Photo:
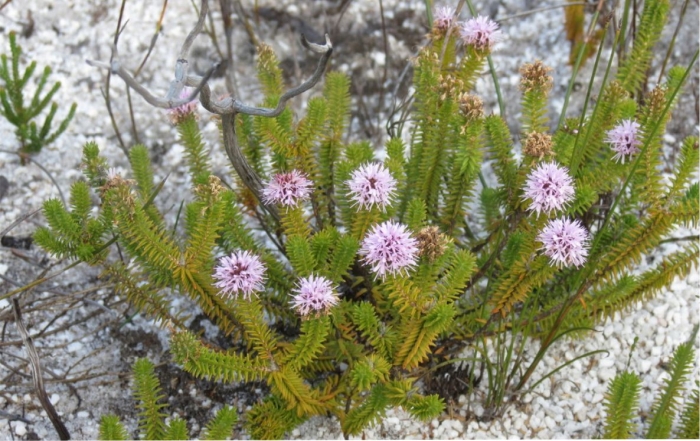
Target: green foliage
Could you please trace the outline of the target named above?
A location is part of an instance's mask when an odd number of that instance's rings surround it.
[[[262,382],[271,394],[248,412],[244,427],[253,439],[280,438],[312,415],[337,416],[346,438],[377,422],[389,407],[400,406],[422,421],[438,416],[445,404],[437,395],[422,395],[416,383],[438,363],[451,362],[462,349],[485,370],[489,379],[483,405],[495,416],[525,387],[551,343],[564,336],[581,334],[601,320],[610,319],[651,298],[698,266],[698,244],[684,242],[679,250],[663,256],[654,267],[635,272],[646,255],[656,253],[678,225],[696,227],[700,216],[696,170],[698,158],[697,137],[685,139],[678,155],[666,155],[662,136],[689,70],[671,68],[665,83],[645,94],[640,89],[668,2],[645,6],[635,42],[615,81],[603,80],[593,108],[553,129],[548,120],[549,68],[537,63],[523,67],[521,127],[514,134],[500,115],[484,115],[483,103],[470,92],[486,64],[488,51],[456,44],[458,36],[439,35],[415,57],[410,139],[392,138],[382,147],[346,138],[351,107],[349,77],[336,72],[327,75],[323,93],[309,100],[302,115],[286,109],[274,118],[238,114],[235,121],[237,145],[226,145],[227,152],[238,147],[264,184],[281,172],[302,171],[314,186],[309,198],[292,206],[264,207],[241,177],[233,176],[232,190],[212,173],[196,115],[188,115],[176,124],[193,184],[187,192],[168,192],[180,199],[166,203],[179,208],[175,223],[158,209],[166,182],[155,183],[147,148],[136,146],[129,152],[134,181],[106,172],[106,162],[94,144],[85,145],[83,163],[87,181],[74,184],[69,208],[53,199],[43,205],[48,227],[37,230],[36,241],[53,254],[98,265],[131,307],[170,329],[173,360],[192,376],[223,382]],[[536,214],[523,190],[534,167],[552,161],[568,168],[576,193],[564,208]],[[363,243],[376,224],[386,221],[402,222],[418,251],[400,271],[374,271],[395,262],[390,248],[388,262],[371,262]],[[221,275],[218,258],[245,249],[265,265],[264,288],[249,295],[222,292],[216,284]],[[586,229],[587,260],[579,266],[548,256],[539,235],[551,220],[574,219]],[[175,419],[166,427],[156,380],[139,364],[142,431],[154,437],[187,438],[185,421]],[[627,373],[611,384],[607,399],[607,437],[629,437],[640,382]],[[355,170],[367,163],[381,163],[398,183],[387,205],[360,206],[348,183]],[[654,407],[653,436],[668,436],[672,419],[681,411],[678,399],[689,360],[687,350],[678,353],[666,391]],[[304,276],[326,277],[337,299],[303,316],[289,305]],[[270,47],[259,48],[257,70],[265,107],[275,107],[285,88],[281,69]],[[625,118],[639,123],[640,152],[616,163],[606,134]],[[212,342],[185,329],[185,317],[202,312],[226,338]],[[207,427],[206,438],[229,437],[237,412],[226,406]],[[697,406],[683,409],[681,433],[693,433]],[[534,358],[525,356],[525,342],[540,338],[540,348]],[[661,165],[669,162],[674,174],[667,183],[658,176]],[[108,245],[119,243],[119,259],[109,254]],[[117,424],[105,423],[106,433],[120,434]],[[240,277],[245,268],[229,268],[229,277]],[[184,296],[193,307],[178,309]],[[93,199],[100,201],[95,215]]]
[[[163,410],[168,406],[161,401],[166,400],[155,372],[155,366],[148,359],[140,358],[134,364],[134,395],[138,402],[137,407],[139,411],[139,427],[143,440],[186,440],[191,439],[187,427],[186,421],[178,417],[172,418],[168,425],[164,419],[168,416]],[[228,406],[223,406],[207,424],[202,435],[202,439],[213,440],[225,439],[231,436],[233,428],[238,419],[236,410]],[[124,440],[130,438],[116,415],[103,415],[100,420],[99,439],[104,440]]]
[[[389,404],[389,401],[385,393],[385,389],[383,385],[376,385],[369,393],[362,404],[350,410],[341,422],[341,426],[344,433],[348,435],[358,435],[363,428],[377,422],[383,416],[385,411]]]
[[[279,439],[283,438],[285,433],[291,430],[302,422],[304,419],[299,417],[294,410],[287,408],[286,403],[281,399],[274,395],[270,395],[259,404],[255,405],[247,414],[247,418],[245,426],[247,431],[253,439]]]
[[[174,417],[171,421],[167,427],[163,439],[172,440],[186,440],[190,439],[187,428],[186,421],[178,417]]]
[[[417,395],[413,395],[408,401],[407,407],[412,416],[422,421],[426,421],[436,417],[444,411],[445,406],[441,398],[437,395],[421,396]]]
[[[116,415],[103,415],[100,420],[99,440],[125,440],[129,438],[128,434]]]
[[[646,435],[647,439],[661,439],[670,437],[672,423],[680,408],[680,404],[681,394],[684,389],[684,385],[692,371],[695,360],[695,352],[693,348],[699,327],[696,326],[690,339],[677,348],[669,364],[669,377],[664,380],[665,385],[661,395],[658,397],[652,408],[653,417]]]
[[[59,200],[51,199],[45,202],[43,208],[44,214],[49,224],[49,228],[41,227],[36,232],[34,238],[37,243],[55,255],[62,258],[66,257],[88,262],[99,261],[105,257],[105,250],[106,244],[105,237],[109,229],[109,216],[92,217],[90,213],[92,206],[89,184],[79,180],[71,187],[70,201],[71,211],[67,210]]]
[[[629,438],[633,429],[631,420],[637,411],[639,396],[641,389],[641,380],[636,374],[629,372],[624,372],[617,375],[611,382],[608,388],[605,405],[606,409],[606,413],[605,432],[603,436],[606,439],[625,439]]]
[[[700,390],[697,388],[698,384],[696,381],[696,388],[693,390],[685,404],[683,412],[680,419],[680,425],[678,430],[676,433],[676,438],[683,439],[698,439],[700,436],[700,431],[699,427],[700,419],[699,405],[700,401]]]
[[[199,185],[205,185],[208,183],[210,174],[210,166],[208,158],[208,154],[199,129],[195,113],[190,113],[177,124],[177,129],[184,146],[191,177],[194,186]]]
[[[171,439],[165,437],[167,428],[163,419],[168,415],[161,411],[167,405],[161,402],[166,398],[162,391],[154,370],[154,366],[148,359],[142,358],[136,361],[134,365],[134,395],[138,402],[139,415],[140,419],[139,428],[143,437],[150,440],[161,439]]]
[[[685,385],[692,370],[695,357],[693,346],[698,332],[696,325],[689,340],[679,346],[674,353],[669,364],[669,377],[664,380],[665,384],[660,395],[655,401],[651,411],[650,422],[645,438],[650,439],[667,439],[671,437],[671,428],[677,413],[682,410],[679,423],[676,437],[683,439],[697,439],[698,425],[698,389],[694,389],[683,409],[680,406],[680,400],[685,389]],[[641,378],[636,374],[625,370],[610,381],[606,398],[606,417],[604,438],[611,439],[628,439],[637,429],[632,420],[636,416],[641,385]]]
[[[202,438],[208,440],[223,440],[232,436],[233,428],[238,420],[238,415],[236,410],[229,406],[225,406],[219,410],[214,418],[207,424]]]
[[[53,121],[58,110],[58,104],[51,101],[61,86],[60,82],[55,83],[45,95],[41,97],[51,72],[51,68],[46,66],[40,76],[34,94],[29,102],[25,102],[25,88],[35,72],[37,65],[35,61],[31,62],[24,71],[20,74],[20,59],[22,52],[21,48],[17,43],[16,33],[10,31],[9,35],[10,51],[10,60],[6,54],[0,55],[0,79],[3,83],[0,89],[0,115],[4,116],[7,121],[16,127],[15,134],[21,145],[20,152],[28,154],[37,153],[45,146],[55,141],[67,128],[75,114],[76,104],[72,104],[68,113],[55,130],[51,132]],[[39,126],[36,119],[46,108],[51,104],[43,123]]]
[[[624,64],[620,67],[617,77],[620,81],[623,88],[632,93],[637,92],[643,81],[646,72],[650,65],[653,53],[653,47],[661,36],[662,30],[666,22],[666,18],[670,5],[668,0],[655,1],[645,2],[641,17],[635,37],[633,47]]]

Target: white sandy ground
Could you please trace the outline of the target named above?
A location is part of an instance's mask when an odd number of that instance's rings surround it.
[[[361,438],[590,438],[600,435],[604,419],[603,400],[608,381],[625,368],[634,337],[640,340],[631,356],[630,369],[642,375],[641,415],[647,415],[667,374],[664,366],[676,347],[689,337],[692,327],[699,322],[698,296],[700,277],[696,271],[684,280],[678,280],[657,298],[597,327],[599,331],[579,341],[560,341],[548,352],[532,379],[536,379],[579,354],[598,349],[608,350],[611,354],[578,361],[553,376],[508,409],[504,417],[490,422],[477,421],[483,410],[478,404],[485,382],[473,397],[460,397],[447,414],[428,423],[415,422],[402,410],[390,410],[380,424],[364,431]],[[86,65],[84,59],[108,60],[119,2],[94,0],[70,1],[15,0],[0,12],[0,51],[6,51],[8,30],[19,30],[29,10],[36,25],[32,37],[20,40],[27,58],[54,68],[52,79],[64,83],[56,99],[64,103],[79,102],[76,116],[66,134],[34,158],[46,168],[66,196],[72,183],[82,176],[78,169],[83,143],[94,140],[112,165],[127,173],[127,162],[117,143],[100,94],[104,72]],[[97,438],[99,416],[112,412],[121,414],[131,434],[136,435],[136,423],[127,375],[134,356],[148,356],[158,362],[163,354],[148,352],[147,338],[154,338],[167,350],[167,335],[153,324],[137,316],[133,322],[115,330],[102,325],[120,315],[115,310],[35,341],[47,371],[70,378],[77,373],[112,374],[74,383],[81,403],[64,383],[47,380],[47,392],[74,439]],[[506,38],[494,57],[505,96],[516,97],[519,64],[539,58],[554,68],[553,110],[560,109],[570,70],[566,64],[568,44],[563,41],[561,10],[556,9],[501,22]],[[21,345],[1,345],[0,350],[0,378],[21,382],[0,384],[0,411],[22,416],[28,423],[0,418],[0,439],[57,438],[33,391],[27,371],[10,376],[10,367],[26,355]],[[171,174],[158,202],[165,210],[180,203],[181,189],[188,185],[182,150],[164,113],[150,107],[138,97],[132,95],[140,138],[157,156],[156,180]],[[56,187],[37,165],[20,166],[16,155],[0,153],[0,172],[11,184],[0,204],[0,230],[37,208],[49,197],[59,197]],[[195,18],[188,0],[169,0],[163,32],[140,79],[158,94],[165,93],[178,47]],[[134,69],[148,47],[161,7],[160,2],[128,1],[125,14],[129,21],[118,48],[126,65]],[[21,298],[38,303],[52,301],[61,309],[64,295],[98,284],[96,270],[81,267]],[[381,44],[359,54],[341,54],[337,49],[333,68],[349,72],[363,67],[368,78],[380,78],[385,60]],[[25,262],[8,248],[0,248],[0,274],[23,285],[38,276],[42,269]],[[683,137],[698,131],[691,98],[683,98],[665,139],[669,147],[677,147]],[[261,35],[284,59],[303,52],[290,28],[261,23]],[[671,63],[682,63],[697,46],[697,3],[691,2]],[[336,420],[316,416],[290,433],[292,438],[343,438]],[[243,98],[256,102],[250,49],[237,50],[237,79]],[[352,1],[340,28],[350,30],[362,25],[364,17],[379,17],[376,1]],[[499,20],[532,7],[557,3],[510,0],[493,9],[490,2],[475,2],[479,12],[495,11]],[[112,86],[116,116],[128,144],[133,144],[122,82],[114,78]],[[202,122],[216,172],[227,172],[214,124],[204,115]],[[259,6],[276,6],[304,19],[320,8],[314,2],[270,1],[258,1]],[[414,8],[417,17],[423,17],[423,1],[385,0],[383,5],[388,18]],[[100,308],[87,300],[54,322],[49,329],[72,323]],[[53,318],[52,310],[29,311],[23,317],[31,331],[45,328]],[[1,300],[0,313],[5,322],[0,342],[19,340],[15,326],[7,317],[9,302]],[[11,125],[0,119],[0,149],[15,150],[18,146]],[[392,57],[407,60],[417,49],[390,35]],[[29,235],[45,221],[38,215],[12,229],[11,236]],[[497,109],[488,76],[476,86],[493,112]],[[114,332],[133,336],[127,360],[114,339]],[[508,99],[508,121],[512,128],[517,128],[517,103]],[[404,23],[404,33],[426,33],[415,18]],[[201,36],[196,46],[204,48],[200,63],[207,60],[206,37]],[[700,380],[698,343],[696,339],[697,356],[692,378]],[[34,248],[24,254],[39,261],[45,256]],[[202,407],[212,410],[219,406],[198,396]],[[191,434],[197,435],[201,429],[193,419],[188,422]],[[87,298],[100,300],[107,292],[98,290]],[[240,26],[235,31],[236,41],[246,41]],[[686,236],[699,231],[678,230],[673,236]],[[585,87],[591,62],[580,77]],[[674,27],[681,2],[674,2]],[[0,293],[13,289],[7,282],[2,282]],[[535,354],[537,342],[529,344],[528,355]],[[183,387],[181,393],[195,396],[197,391]],[[663,252],[672,252],[675,245],[668,243]],[[668,41],[672,30],[671,26],[663,34]],[[646,258],[643,267],[659,260]],[[252,1],[243,1],[245,8],[251,8]],[[214,84],[223,91],[221,80]]]

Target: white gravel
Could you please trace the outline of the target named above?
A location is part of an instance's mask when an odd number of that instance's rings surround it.
[[[577,361],[548,380],[507,410],[504,416],[489,422],[479,421],[484,384],[470,397],[461,396],[446,414],[428,423],[413,421],[403,409],[390,410],[380,424],[364,431],[360,438],[434,438],[438,439],[485,438],[592,438],[600,435],[604,419],[603,400],[608,380],[625,369],[635,335],[640,339],[631,357],[630,369],[642,375],[641,413],[648,413],[667,374],[663,364],[699,321],[698,291],[700,276],[697,271],[648,302],[597,327],[599,331],[582,340],[556,342],[536,371],[535,380],[566,361],[591,350],[606,349],[611,354]],[[26,58],[53,67],[52,81],[63,82],[57,100],[67,103],[78,101],[77,114],[67,133],[34,158],[46,168],[67,198],[70,184],[81,177],[79,166],[82,144],[94,140],[112,165],[124,172],[129,168],[113,132],[100,92],[104,73],[85,64],[84,59],[108,60],[119,7],[118,1],[90,1],[14,0],[0,14],[0,53],[8,47],[7,32],[20,29],[30,10],[35,24],[33,36],[20,39]],[[123,359],[109,328],[100,327],[100,319],[75,325],[63,331],[35,340],[46,367],[56,374],[67,374],[71,369],[115,374],[75,384],[81,400],[63,384],[48,381],[47,391],[73,438],[96,439],[100,416],[113,411],[123,415],[131,434],[135,434],[134,407],[125,375],[133,359]],[[505,96],[516,96],[518,66],[538,58],[554,68],[555,83],[553,111],[559,108],[570,70],[566,64],[569,44],[563,43],[562,10],[549,10],[502,23],[507,38],[494,57]],[[21,383],[0,382],[0,411],[22,416],[25,421],[9,421],[0,414],[0,439],[56,438],[56,434],[33,392],[28,374],[11,375],[7,367],[17,357],[27,357],[20,346],[2,346],[1,378],[22,378]],[[168,208],[180,202],[179,188],[187,184],[182,149],[163,111],[153,109],[137,96],[132,96],[139,135],[157,159],[156,180],[172,173],[162,195],[161,207]],[[34,164],[20,167],[17,155],[0,153],[0,174],[8,179],[11,188],[0,202],[0,230],[42,205],[43,200],[60,195],[44,171]],[[169,0],[163,32],[140,79],[152,90],[163,95],[172,76],[175,55],[195,16],[189,0]],[[136,0],[127,2],[125,16],[129,21],[118,48],[128,67],[135,68],[147,50],[162,3]],[[56,290],[74,291],[94,285],[97,272],[82,266],[31,294],[38,302],[57,297]],[[0,274],[23,284],[38,276],[42,268],[25,262],[7,248],[0,248]],[[342,439],[339,425],[335,419],[315,417],[290,433],[291,438]],[[333,67],[351,73],[368,61],[367,78],[381,78],[385,55],[380,45],[364,54],[344,55],[348,64]],[[262,23],[263,36],[281,56],[304,53],[288,28]],[[117,120],[127,144],[133,144],[123,85],[119,79],[113,79],[111,91]],[[379,16],[377,1],[352,1],[341,26],[351,30],[360,25],[363,17]],[[251,57],[246,48],[240,50],[236,67],[242,96],[254,102],[257,86],[247,80],[252,73]],[[682,141],[682,137],[699,129],[691,110],[678,116],[665,140],[671,147]],[[203,116],[204,136],[212,147],[212,163],[223,173],[227,167],[214,123]],[[168,337],[152,323],[138,317],[116,332],[154,334],[165,349]],[[412,8],[422,16],[423,1],[384,0],[387,17]],[[686,40],[697,40],[697,3],[691,1],[682,34]],[[12,126],[0,119],[0,149],[17,150]],[[45,328],[53,318],[49,310],[24,315],[32,330]],[[286,12],[305,18],[316,8],[312,3],[285,0]],[[525,3],[550,4],[509,0],[498,8],[498,18],[526,10]],[[407,60],[415,49],[390,36],[392,56]],[[13,228],[13,236],[30,235],[43,220],[38,216]],[[77,308],[75,315],[62,317],[52,325],[57,327],[97,309],[86,302]],[[497,108],[488,76],[477,87],[495,112]],[[509,103],[508,124],[517,128],[517,103]],[[3,329],[3,341],[18,339],[13,322]],[[404,24],[404,32],[425,33],[417,23],[409,21]],[[692,379],[700,380],[698,341]],[[689,51],[679,47],[670,61],[682,61]],[[211,54],[201,36],[196,46],[204,52],[203,63]],[[35,250],[25,253],[29,260],[41,261],[43,254]],[[530,341],[527,352],[532,358],[539,343]],[[8,312],[9,302],[0,299],[0,315]],[[490,2],[477,2],[477,10],[488,11]],[[278,1],[256,1],[260,7],[278,5]],[[680,230],[674,236],[698,234],[698,230]],[[234,34],[238,41],[246,40],[240,26]],[[590,62],[579,77],[586,83]],[[1,282],[4,293],[12,288],[7,282]],[[663,252],[672,252],[674,245],[669,243]],[[144,349],[135,343],[132,354]],[[242,2],[249,9],[253,1]],[[217,90],[224,91],[220,79]],[[100,290],[94,298],[106,295]]]

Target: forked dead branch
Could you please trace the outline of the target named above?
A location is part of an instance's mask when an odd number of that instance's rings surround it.
[[[255,116],[275,117],[281,114],[289,100],[314,87],[322,77],[332,53],[333,46],[327,33],[324,44],[310,43],[302,33],[302,45],[321,55],[314,73],[308,80],[282,94],[275,108],[266,108],[247,105],[234,97],[225,97],[219,100],[212,99],[208,82],[215,71],[220,67],[220,63],[216,63],[209,68],[203,76],[190,73],[188,59],[191,46],[198,34],[202,32],[208,9],[208,0],[202,0],[198,20],[182,44],[175,67],[174,78],[171,82],[167,94],[162,98],[155,96],[146,88],[137,82],[120,61],[116,45],[112,47],[113,56],[111,63],[89,60],[85,60],[90,65],[107,69],[124,80],[128,87],[132,88],[153,106],[165,109],[174,109],[190,102],[200,96],[200,101],[206,110],[221,116],[224,146],[230,161],[242,181],[278,223],[280,218],[277,208],[272,204],[264,204],[262,197],[263,182],[244,156],[237,142],[235,130],[235,118],[237,113]],[[186,86],[195,88],[187,98],[180,98],[182,92]]]

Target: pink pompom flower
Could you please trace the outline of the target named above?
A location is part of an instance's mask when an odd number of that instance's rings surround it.
[[[300,315],[306,317],[313,313],[317,315],[328,312],[332,307],[338,303],[339,298],[333,287],[332,282],[326,278],[321,276],[314,276],[313,274],[308,277],[300,279],[299,286],[291,292],[295,293],[291,302],[292,306]]]
[[[177,124],[185,119],[186,117],[195,112],[198,106],[198,102],[197,99],[193,99],[193,100],[171,109],[168,109],[168,115],[170,120],[173,124]],[[191,91],[184,87],[180,93],[179,99],[182,100],[187,99],[191,95]]]
[[[446,31],[453,25],[455,9],[450,7],[445,6],[441,6],[436,8],[433,22],[433,27],[438,30],[444,32]]]
[[[371,266],[373,271],[383,279],[388,273],[393,274],[404,272],[416,265],[418,252],[417,240],[412,238],[405,225],[389,221],[375,225],[363,241],[359,254],[365,257],[363,261]]]
[[[276,174],[267,184],[263,190],[263,203],[268,204],[279,203],[283,205],[290,206],[296,205],[300,201],[308,198],[312,190],[312,184],[305,174],[297,170],[292,170],[291,172]]]
[[[604,141],[610,144],[611,148],[615,153],[612,159],[619,162],[621,160],[624,165],[625,159],[640,151],[639,147],[642,143],[638,138],[638,132],[640,125],[636,122],[632,120],[624,120],[612,129],[606,132],[607,137]]]
[[[347,181],[350,191],[351,199],[364,208],[369,209],[372,205],[376,205],[383,209],[390,201],[396,188],[396,181],[386,168],[382,164],[376,163],[366,163],[352,173],[352,178]]]
[[[215,268],[213,278],[218,281],[213,285],[222,290],[221,291],[222,296],[235,297],[240,294],[245,298],[249,299],[254,292],[263,290],[266,267],[256,255],[244,250],[238,250],[233,252],[230,256],[223,257]]]
[[[540,249],[544,250],[544,254],[551,259],[551,264],[559,267],[572,265],[578,267],[582,266],[586,261],[588,255],[589,239],[588,233],[578,220],[573,220],[565,219],[554,219],[549,222],[540,233],[536,239],[544,244]]]
[[[569,175],[567,168],[559,165],[554,162],[542,163],[530,172],[527,178],[524,191],[525,195],[524,199],[529,199],[532,201],[529,210],[537,212],[538,217],[541,212],[549,213],[556,210],[561,210],[570,202],[574,199],[575,190],[572,178]]]
[[[487,17],[482,16],[478,16],[463,23],[460,31],[460,35],[464,43],[472,46],[480,50],[490,50],[501,38],[501,32],[497,23]]]

